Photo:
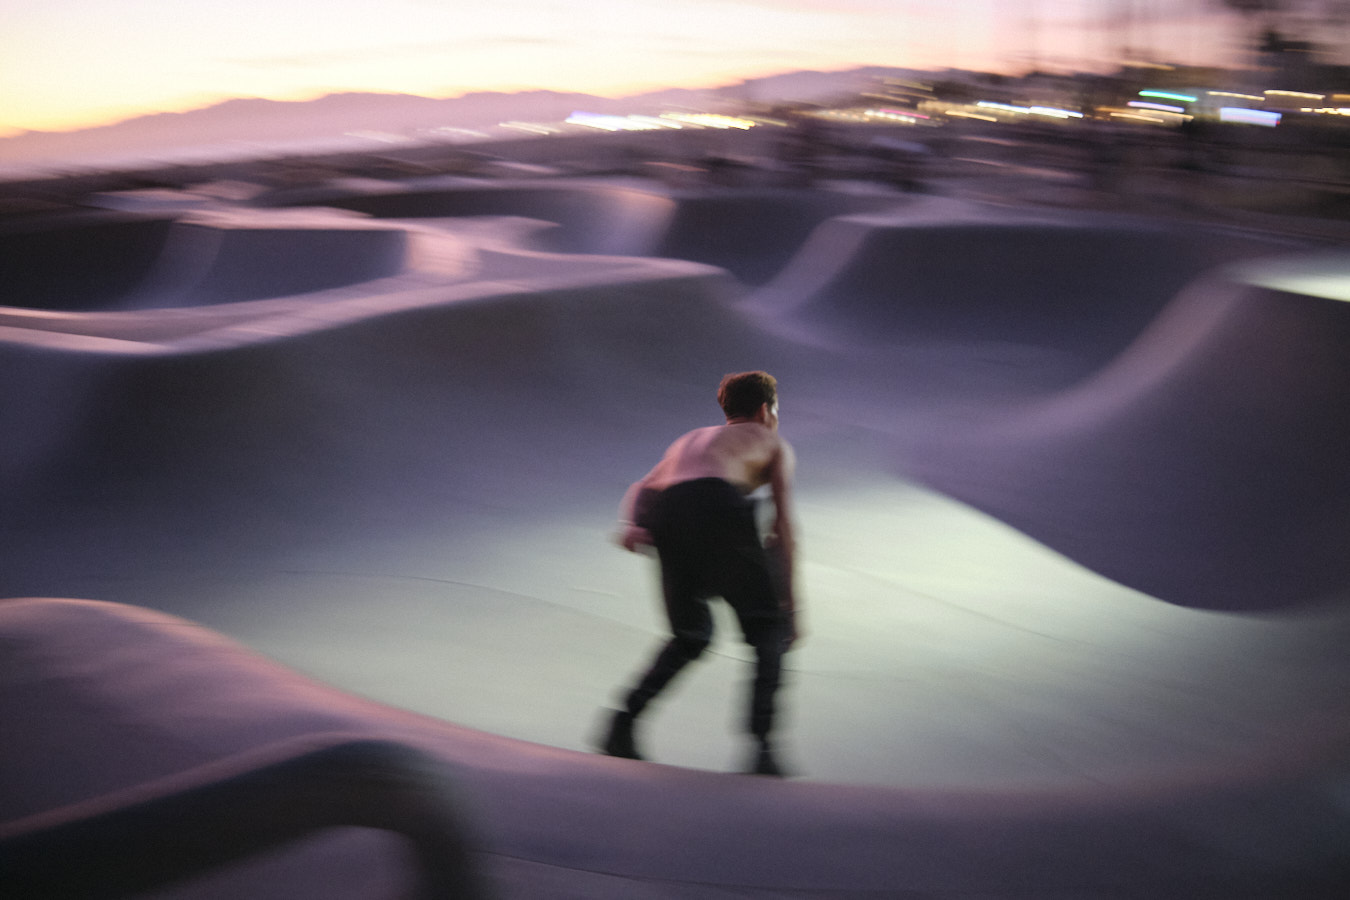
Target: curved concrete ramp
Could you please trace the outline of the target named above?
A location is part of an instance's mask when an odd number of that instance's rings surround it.
[[[508,216],[537,219],[555,225],[534,237],[540,248],[549,251],[611,255],[647,255],[674,210],[671,200],[652,191],[611,184],[598,184],[583,188],[531,184],[519,185],[492,184],[484,186],[398,189],[390,187],[353,196],[335,197],[326,202],[329,206],[356,211],[380,219],[454,218],[488,216]]]
[[[777,189],[717,189],[667,192],[650,185],[635,187],[617,181],[587,184],[528,182],[487,185],[458,184],[446,187],[374,188],[354,194],[327,196],[325,205],[357,211],[382,219],[450,218],[481,216],[516,216],[549,222],[555,227],[540,232],[533,238],[541,249],[558,252],[665,257],[719,266],[750,285],[764,283],[786,264],[820,223],[837,216],[889,208],[908,202],[902,195],[852,193],[841,191]]]
[[[391,276],[405,269],[409,238],[404,231],[330,214],[254,216],[246,222],[228,214],[200,212],[175,220],[148,216],[101,214],[54,219],[46,227],[0,231],[0,265],[6,273],[3,306],[52,311],[81,311],[178,308],[237,302],[315,292]]]
[[[710,264],[724,268],[749,285],[763,284],[779,273],[803,247],[815,228],[835,217],[905,205],[910,200],[902,195],[860,194],[837,191],[779,189],[774,190],[731,189],[719,191],[675,193],[676,208],[668,227],[652,250],[655,255]]]
[[[1079,375],[1105,363],[1136,338],[1186,284],[1217,264],[1288,249],[1279,242],[1249,236],[1070,212],[1053,217],[931,200],[894,213],[837,218],[822,225],[787,268],[752,300],[764,315],[789,324],[795,332],[843,344],[910,347],[934,342],[1035,347],[1079,360]]]
[[[164,311],[148,310],[47,318],[1,310],[0,368],[15,391],[0,404],[0,425],[18,438],[6,447],[7,467],[0,483],[38,506],[95,484],[99,493],[144,499],[204,492],[231,507],[238,501],[328,506],[369,483],[386,484],[401,464],[454,481],[493,459],[495,442],[515,440],[494,427],[505,408],[561,428],[574,419],[573,397],[595,393],[601,411],[672,391],[658,381],[643,389],[612,377],[638,360],[659,374],[662,366],[728,366],[760,340],[725,307],[726,275],[710,268],[670,261],[584,259],[503,249],[494,242],[458,256],[462,243],[442,233],[451,255],[447,271],[415,270],[401,277],[297,297]],[[661,342],[692,320],[708,335],[691,349]],[[320,486],[345,483],[336,493]]]
[[[169,249],[179,257],[165,260],[158,281],[153,274],[144,298],[131,298],[128,305],[133,308],[160,308],[231,303],[323,291],[395,275],[404,270],[409,238],[400,230],[318,221],[269,227],[266,222],[248,225],[207,221],[178,223],[169,237]]]
[[[1346,815],[1333,781],[1309,771],[1247,772],[1241,781],[1180,785],[1161,782],[1127,791],[1096,789],[1041,794],[859,789],[690,771],[563,752],[474,732],[363,701],[315,684],[187,621],[128,606],[68,600],[11,600],[0,603],[0,633],[14,677],[0,678],[0,710],[27,726],[11,733],[0,773],[0,837],[25,830],[23,817],[54,811],[78,819],[78,802],[119,790],[133,803],[139,786],[201,766],[332,733],[419,747],[444,762],[446,782],[427,801],[448,803],[467,827],[471,859],[495,896],[506,898],[917,896],[1180,898],[1208,895],[1239,897],[1330,897],[1347,884]],[[400,848],[369,833],[337,831],[255,864],[212,871],[167,890],[162,897],[400,897],[409,876]],[[327,793],[307,802],[301,792],[293,802],[329,806],[336,799]]]
[[[1193,284],[1114,364],[1074,390],[1008,414],[1003,422],[931,442],[909,467],[929,483],[996,516],[1110,578],[1178,604],[1224,610],[1268,609],[1344,596],[1350,589],[1350,456],[1350,304],[1319,285],[1336,285],[1350,270],[1343,256],[1255,263]]]

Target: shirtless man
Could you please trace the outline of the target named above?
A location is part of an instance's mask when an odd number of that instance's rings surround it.
[[[778,408],[775,378],[759,371],[726,375],[719,388],[718,400],[726,416],[726,424],[697,429],[677,439],[654,468],[628,490],[622,505],[619,541],[629,551],[653,544],[661,562],[663,596],[672,634],[612,719],[601,749],[612,756],[641,759],[633,736],[634,720],[662,689],[709,645],[714,627],[707,600],[720,595],[734,609],[747,644],[754,648],[756,661],[747,727],[757,743],[749,770],[755,774],[781,775],[770,740],[783,654],[797,637],[792,579],[794,547],[790,493],[794,459],[792,449],[778,434]],[[750,492],[769,484],[775,508],[773,531],[761,544]]]

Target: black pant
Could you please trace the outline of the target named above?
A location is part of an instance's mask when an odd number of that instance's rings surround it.
[[[772,729],[787,628],[786,616],[780,606],[769,558],[759,540],[753,503],[723,479],[708,478],[678,483],[662,491],[652,504],[646,522],[653,535],[661,564],[664,601],[672,633],[627,699],[626,710],[635,715],[709,645],[714,628],[708,599],[720,596],[734,609],[746,642],[754,649],[756,660],[747,728],[755,737],[766,738]]]

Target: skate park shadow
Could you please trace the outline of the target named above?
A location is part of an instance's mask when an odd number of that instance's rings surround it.
[[[351,227],[349,223],[326,222],[314,227],[270,227],[265,220],[250,227],[125,213],[88,212],[52,217],[41,227],[0,226],[0,270],[6,272],[4,306],[59,311],[157,309],[230,303],[313,292],[389,276],[404,268],[406,235],[394,229]]]

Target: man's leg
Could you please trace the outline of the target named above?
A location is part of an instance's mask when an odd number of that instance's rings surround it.
[[[783,775],[774,756],[771,737],[776,717],[776,696],[781,684],[783,655],[786,651],[789,626],[787,616],[779,605],[777,589],[768,557],[756,543],[751,546],[743,545],[726,560],[727,585],[723,596],[736,612],[746,642],[755,651],[755,668],[749,694],[747,729],[756,742],[755,754],[747,770],[755,774]]]
[[[663,600],[672,636],[657,655],[640,681],[626,699],[626,709],[633,716],[638,715],[646,706],[686,665],[699,657],[710,644],[713,631],[713,620],[707,601],[699,594],[697,573],[697,559],[683,547],[666,545],[658,548],[661,563]]]
[[[661,649],[637,685],[626,697],[625,710],[636,717],[675,677],[688,664],[700,656],[709,643],[708,638],[699,639],[677,636],[670,639]]]
[[[786,629],[771,624],[762,630],[746,636],[755,653],[755,668],[750,690],[747,729],[756,743],[746,771],[753,774],[780,776],[784,774],[775,757],[772,736],[776,715],[776,696],[781,684],[782,661],[786,648]]]
[[[663,593],[672,636],[663,646],[636,685],[626,696],[623,707],[613,716],[608,736],[602,748],[606,754],[627,758],[641,759],[633,734],[634,720],[647,706],[687,665],[702,654],[711,641],[713,621],[707,602],[698,596],[689,578],[689,568],[664,550],[661,554],[662,563]]]
[[[772,733],[776,710],[776,695],[781,683],[782,661],[784,650],[784,641],[782,635],[776,631],[757,640],[753,646],[755,653],[755,668],[751,691],[748,730],[759,742],[766,742]]]

